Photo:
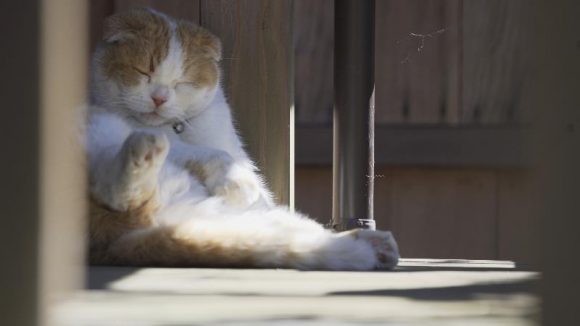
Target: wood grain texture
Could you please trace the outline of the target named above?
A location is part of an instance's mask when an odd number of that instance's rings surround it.
[[[377,166],[375,184],[375,217],[378,229],[389,229],[393,231],[398,241],[404,257],[493,259],[497,258],[497,191],[496,175],[494,169],[433,169],[387,166]],[[332,183],[332,172],[330,167],[299,166],[296,172],[296,208],[326,223],[331,213]]]
[[[525,114],[523,101],[530,81],[529,75],[531,68],[529,60],[532,44],[527,26],[530,26],[528,13],[529,1],[523,0],[504,1],[500,0],[483,1],[479,0],[465,0],[463,6],[463,77],[462,122],[468,124],[474,123],[489,124],[505,124],[521,122]]]
[[[376,39],[375,43],[376,117],[377,123],[411,123],[415,124],[456,123],[458,115],[459,83],[459,16],[460,0],[415,0],[409,1],[385,0],[376,2]]]
[[[332,168],[329,166],[301,166],[296,168],[296,210],[307,214],[312,218],[316,220],[320,223],[326,224],[330,222],[332,217]]]
[[[375,161],[380,164],[432,167],[523,167],[527,164],[523,146],[526,130],[521,128],[508,126],[496,127],[460,127],[450,128],[446,126],[436,125],[424,126],[378,126],[375,131]],[[333,151],[332,142],[332,129],[328,127],[305,126],[296,128],[296,163],[301,164],[331,164]]]
[[[148,7],[162,12],[176,18],[192,21],[199,24],[200,12],[200,0],[115,0],[115,11],[121,11],[136,7]]]
[[[391,191],[387,193],[388,197],[377,197],[376,202],[385,201],[389,203],[386,215],[390,217],[391,227],[401,244],[403,256],[412,257],[466,258],[475,259],[496,257],[496,184],[495,173],[488,171],[448,169],[434,170],[407,169],[402,171],[390,170],[385,174],[386,180],[390,180]]]
[[[513,260],[519,263],[534,264],[539,262],[538,254],[533,250],[540,246],[537,239],[541,239],[541,235],[537,227],[539,222],[535,219],[537,208],[533,193],[534,177],[531,171],[526,170],[508,169],[506,170],[497,170],[498,190],[498,259],[507,260]]]
[[[239,129],[251,155],[257,162],[264,174],[279,203],[291,203],[290,190],[292,170],[295,166],[291,160],[290,136],[291,128],[291,109],[293,105],[293,83],[292,0],[271,1],[263,0],[203,0],[201,4],[202,25],[212,31],[222,39],[224,54],[223,66],[225,72],[224,85],[238,123]]]
[[[295,64],[296,122],[304,124],[330,124],[332,120],[333,101],[334,45],[334,0],[294,0],[294,38]]]

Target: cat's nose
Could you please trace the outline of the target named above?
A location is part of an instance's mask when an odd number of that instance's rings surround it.
[[[166,102],[167,102],[167,97],[163,96],[156,95],[152,96],[151,97],[151,98],[154,103],[156,107],[159,107]]]

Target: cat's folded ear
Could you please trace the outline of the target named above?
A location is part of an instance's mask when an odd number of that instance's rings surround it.
[[[204,51],[208,55],[216,61],[220,61],[222,57],[222,45],[220,39],[206,30],[201,33],[199,33],[198,38],[199,45]]]
[[[222,56],[222,47],[220,39],[204,28],[189,22],[185,22],[181,21],[178,30],[179,36],[185,48],[189,49],[193,53],[197,53],[217,61],[220,61]]]
[[[155,15],[151,10],[144,8],[140,8],[114,14],[106,18],[104,22],[103,40],[108,43],[121,43],[130,39],[135,38],[138,31],[145,28],[155,20]]]

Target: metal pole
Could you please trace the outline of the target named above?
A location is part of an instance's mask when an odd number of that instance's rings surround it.
[[[374,170],[374,102],[372,98],[374,86],[374,0],[335,0],[335,65],[334,88],[335,92],[334,127],[333,188],[333,214],[332,227],[338,231],[356,228],[375,229],[373,217]]]

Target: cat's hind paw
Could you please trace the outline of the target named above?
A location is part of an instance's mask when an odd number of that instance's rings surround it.
[[[398,246],[392,233],[387,231],[361,230],[355,230],[352,235],[356,238],[366,241],[371,245],[375,252],[377,261],[375,268],[379,270],[389,270],[394,268],[398,263],[400,257],[399,254]]]

